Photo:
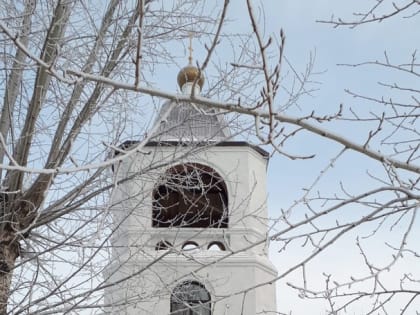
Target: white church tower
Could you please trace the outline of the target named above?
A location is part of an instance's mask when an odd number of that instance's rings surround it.
[[[106,314],[131,315],[145,314],[164,315],[239,315],[274,314],[276,307],[275,284],[270,282],[277,276],[276,269],[268,259],[267,244],[266,172],[268,160],[267,152],[244,141],[236,141],[232,136],[223,114],[219,112],[187,103],[167,102],[163,107],[152,138],[142,150],[130,155],[114,168],[115,181],[119,184],[112,194],[113,202],[114,230],[112,238],[113,258],[105,273],[106,288],[105,295]],[[190,64],[179,72],[178,80],[182,93],[191,93],[193,87],[198,95],[205,80],[191,63],[190,56]],[[140,142],[130,141],[120,146],[123,152],[137,147]]]

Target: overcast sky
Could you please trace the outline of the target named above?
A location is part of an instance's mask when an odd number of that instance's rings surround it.
[[[381,96],[385,92],[376,84],[380,80],[391,83],[396,80],[414,86],[420,82],[412,82],[403,76],[396,78],[389,72],[376,71],[375,67],[353,68],[336,66],[340,63],[357,63],[365,61],[382,59],[385,50],[391,60],[397,63],[408,62],[413,51],[420,48],[420,27],[419,18],[407,19],[397,17],[391,20],[361,26],[354,29],[344,28],[333,29],[330,25],[318,23],[315,20],[327,20],[332,16],[351,17],[352,12],[361,11],[377,1],[357,0],[324,0],[314,1],[292,0],[273,0],[264,2],[267,25],[267,32],[275,32],[282,27],[286,34],[286,57],[297,67],[304,67],[310,52],[316,50],[315,69],[322,73],[316,78],[320,83],[319,90],[310,97],[304,98],[299,102],[302,108],[308,107],[332,113],[341,102],[348,107],[358,108],[371,105],[352,98],[343,92],[347,88],[373,96]],[[293,146],[298,151],[307,149],[307,153],[318,153],[317,157],[309,163],[289,160],[278,156],[270,160],[269,177],[269,204],[270,214],[274,217],[279,207],[287,207],[302,194],[302,184],[309,183],[308,178],[315,178],[321,166],[339,152],[340,148],[325,141],[315,141],[311,138],[303,138]],[[365,270],[360,266],[361,258],[354,244],[356,234],[338,243],[333,252],[322,256],[316,260],[310,273],[312,285],[316,287],[317,280],[323,285],[322,272],[348,276],[348,270],[354,270],[354,275]],[[361,157],[357,154],[346,154],[337,164],[337,170],[323,180],[320,185],[321,190],[335,192],[340,182],[344,182],[347,188],[353,192],[360,192],[363,188],[375,185],[367,180],[366,171],[370,169],[380,172],[373,162]],[[325,306],[324,302],[316,302],[299,299],[297,293],[286,286],[284,282],[298,279],[299,274],[280,282],[278,286],[278,299],[279,309],[285,312],[292,311],[294,315],[324,314]],[[272,251],[274,262],[281,269],[299,257],[303,250],[298,247],[292,247],[283,255],[275,255],[275,245]],[[382,244],[371,244],[371,254],[379,257],[384,256],[384,264],[390,256]],[[407,260],[396,267],[401,270],[407,269],[415,273],[418,267],[414,262]],[[358,130],[337,128],[336,132],[357,138]],[[365,314],[369,307],[362,303],[349,314]],[[390,243],[398,241],[400,235],[395,230],[395,235],[383,233]],[[394,275],[389,275],[390,279],[396,279]],[[369,228],[360,234],[368,232]],[[416,310],[420,309],[418,302]],[[321,146],[322,150],[315,148]]]

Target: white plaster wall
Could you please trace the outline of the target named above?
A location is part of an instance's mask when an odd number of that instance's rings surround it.
[[[113,296],[114,305],[124,305],[129,306],[122,310],[114,309],[113,314],[169,314],[170,306],[170,293],[177,283],[187,280],[195,280],[205,285],[207,290],[211,293],[212,301],[213,315],[241,314],[242,310],[244,315],[255,315],[259,310],[276,310],[275,297],[275,289],[273,285],[256,286],[276,277],[276,272],[266,257],[258,255],[251,255],[244,253],[225,258],[215,264],[210,264],[211,261],[219,259],[227,253],[208,253],[201,251],[189,254],[190,258],[177,254],[170,254],[162,260],[150,267],[145,268],[145,271],[134,277],[121,287],[115,288],[114,292],[109,292],[107,296]],[[141,256],[122,267],[118,266],[118,276],[128,276],[134,270],[147,266],[150,261]],[[203,263],[208,265],[203,269]]]
[[[230,215],[229,229],[250,229],[254,231],[248,240],[242,238],[235,241],[236,235],[232,241],[234,247],[237,242],[244,246],[248,243],[254,243],[257,239],[261,241],[267,231],[266,210],[266,160],[251,148],[247,147],[211,147],[189,156],[188,160],[178,158],[188,150],[177,147],[174,155],[174,147],[162,147],[156,150],[149,148],[153,152],[146,156],[138,155],[123,162],[119,169],[120,180],[137,172],[141,172],[151,165],[165,164],[164,167],[153,169],[119,186],[114,194],[114,204],[113,211],[116,223],[124,221],[120,229],[134,236],[144,244],[150,234],[144,235],[139,239],[138,231],[144,231],[148,229],[155,230],[151,227],[152,201],[152,191],[160,175],[172,165],[188,162],[197,162],[214,168],[225,180],[228,190],[229,207]],[[176,163],[168,163],[176,159]],[[128,214],[130,219],[124,219]]]
[[[239,314],[243,304],[245,315],[255,315],[257,311],[276,310],[274,285],[268,284],[248,292],[244,298],[243,294],[232,294],[272,280],[276,275],[275,269],[269,261],[265,250],[267,226],[266,193],[266,159],[253,149],[246,146],[219,147],[215,146],[190,152],[188,147],[147,147],[148,154],[138,154],[126,159],[115,168],[115,176],[121,182],[113,192],[113,204],[114,226],[117,230],[112,241],[118,247],[114,250],[113,261],[105,273],[111,283],[126,277],[132,279],[121,286],[110,288],[106,291],[105,303],[114,303],[112,314],[169,314],[169,298],[172,288],[182,279],[195,279],[206,285],[211,294],[214,302],[214,315]],[[161,174],[171,166],[188,162],[200,163],[211,167],[219,173],[227,185],[230,217],[227,229],[170,228],[152,228],[152,191]],[[166,251],[155,251],[155,244],[161,240],[167,240],[175,246],[175,250],[157,263],[147,266]],[[206,247],[210,241],[220,241],[226,244],[227,252],[208,252]],[[189,239],[199,243],[200,249],[193,253],[181,252],[181,245]],[[118,305],[129,305],[122,308],[118,310]],[[221,259],[216,263],[210,263],[215,259]],[[221,260],[222,255],[230,256]],[[123,181],[131,176],[131,180]]]

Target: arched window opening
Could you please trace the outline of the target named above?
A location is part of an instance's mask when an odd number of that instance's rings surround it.
[[[211,242],[208,246],[208,250],[213,251],[224,251],[226,250],[224,244],[222,242],[214,241],[216,242]]]
[[[206,289],[201,283],[194,281],[186,281],[177,286],[173,291],[171,296],[170,307],[171,315],[211,315],[211,297],[209,293]]]
[[[185,242],[182,247],[182,250],[186,250],[187,251],[199,249],[199,245],[196,242],[190,241],[186,242]]]
[[[166,173],[160,185],[156,187],[153,193],[153,204],[152,227],[168,227],[175,226],[179,227],[218,228],[226,228],[228,225],[228,201],[226,185],[221,177],[216,171],[209,167],[199,164],[191,163],[171,167]]]
[[[159,242],[158,242],[155,247],[155,250],[170,250],[168,249],[172,248],[172,244],[171,243],[164,240]]]

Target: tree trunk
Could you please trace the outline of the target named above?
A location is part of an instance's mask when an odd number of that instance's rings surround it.
[[[1,236],[0,247],[0,315],[7,315],[7,306],[9,295],[14,265],[16,260],[19,255],[19,244],[16,239],[9,241],[5,241],[5,239],[10,239],[12,234],[11,232],[10,234]]]

